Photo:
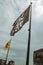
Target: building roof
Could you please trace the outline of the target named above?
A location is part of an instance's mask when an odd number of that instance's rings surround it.
[[[34,53],[39,52],[43,52],[43,48],[41,49],[35,50]]]

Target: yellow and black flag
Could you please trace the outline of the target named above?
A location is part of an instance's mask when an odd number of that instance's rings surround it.
[[[29,7],[19,16],[15,22],[14,21],[13,27],[10,33],[11,36],[15,36],[13,35],[20,30],[23,26],[26,22],[27,24],[27,22],[29,19],[29,14],[31,5],[29,5]]]
[[[4,48],[4,50],[8,50],[10,48],[11,40],[9,40],[6,44]]]

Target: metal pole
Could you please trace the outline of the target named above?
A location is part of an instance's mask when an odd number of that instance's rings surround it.
[[[11,48],[8,48],[6,57],[5,64],[6,65],[8,56],[9,50]]]
[[[29,65],[29,60],[30,48],[30,43],[31,31],[31,15],[32,9],[31,11],[32,7],[31,6],[30,11],[30,17],[29,28],[28,40],[28,42],[27,53],[26,64],[27,65]],[[31,4],[32,6],[32,3]]]
[[[9,52],[10,48],[10,46],[7,51],[6,59],[5,64],[6,65],[8,57]],[[12,38],[11,39],[12,41]]]

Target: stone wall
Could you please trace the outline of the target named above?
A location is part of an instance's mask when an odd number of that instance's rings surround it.
[[[5,65],[5,62],[5,60],[1,59],[0,60],[0,65]],[[12,61],[7,62],[9,63],[7,64],[6,65],[15,65],[15,62],[11,60]]]
[[[43,65],[43,49],[39,49],[39,50],[34,51],[33,56],[33,65]]]

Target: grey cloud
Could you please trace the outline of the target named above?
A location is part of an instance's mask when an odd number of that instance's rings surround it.
[[[43,7],[43,0],[41,0],[41,4]]]
[[[14,1],[14,0],[5,0],[3,1],[3,0],[0,0],[0,39],[1,39],[1,42],[2,44],[0,44],[0,46],[2,46],[2,47],[0,47],[1,50],[4,46],[6,44],[7,40],[9,40],[9,38],[11,38],[9,34],[11,30],[12,27],[12,25],[16,19],[22,13],[22,11],[24,11],[26,7],[29,5],[30,0],[29,1],[27,0],[27,3],[26,3],[26,0],[25,1],[22,0],[21,4],[20,4],[20,2],[16,0]],[[30,43],[30,65],[33,63],[33,52],[35,50],[43,47],[43,43],[42,42],[43,42],[43,15],[39,15],[35,9],[37,5],[37,3],[39,0],[31,0],[35,2],[33,3],[33,8],[32,8],[33,10],[32,10],[32,25],[31,25],[32,27],[31,27],[31,43]],[[10,58],[8,58],[8,60],[12,59],[13,60],[15,61],[16,65],[23,65],[23,64],[25,65],[25,61],[26,59],[24,60],[24,58],[26,58],[27,44],[28,43],[28,31],[27,31],[28,30],[28,23],[23,27],[22,30],[18,32],[14,37],[12,37],[11,49],[10,49],[10,53],[12,52],[12,50],[15,51],[16,55],[14,54],[11,55]],[[5,59],[5,57],[3,55],[2,58],[4,58]],[[38,14],[40,17],[37,16],[37,14]],[[11,57],[13,55],[14,57],[13,58]],[[19,11],[18,11],[18,8],[19,8]],[[16,4],[18,4],[16,5]],[[17,6],[18,5],[18,7]],[[19,6],[19,5],[21,5]],[[25,6],[27,6],[25,7]],[[20,11],[20,13],[19,12]],[[21,57],[21,59],[20,58]],[[16,2],[15,1],[16,1]],[[43,1],[42,1],[43,2]],[[25,4],[26,4],[26,5]],[[34,6],[35,5],[35,6]],[[19,59],[18,58],[19,58]],[[32,60],[31,60],[32,59]],[[22,63],[22,64],[21,64]]]

